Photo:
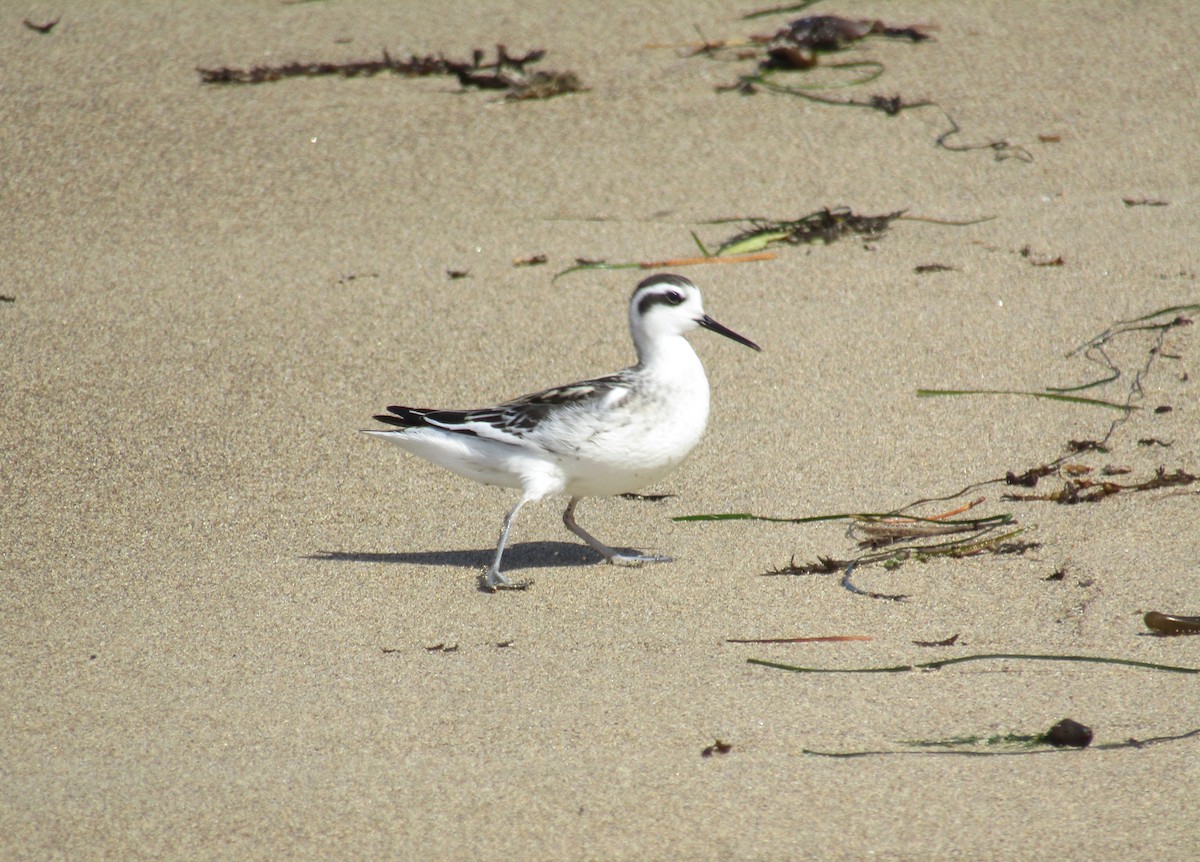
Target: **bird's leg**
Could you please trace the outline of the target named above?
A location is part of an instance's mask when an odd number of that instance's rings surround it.
[[[666,556],[637,554],[623,554],[604,544],[588,533],[575,522],[574,511],[580,497],[571,497],[563,516],[563,522],[568,529],[586,543],[594,550],[603,556],[608,563],[618,565],[638,565],[648,562],[671,562],[671,558]]]
[[[492,591],[503,589],[526,589],[529,585],[528,581],[513,583],[501,573],[500,568],[501,561],[511,527],[516,514],[530,498],[523,496],[507,514],[504,519],[493,562],[485,574],[485,583],[487,588]]]

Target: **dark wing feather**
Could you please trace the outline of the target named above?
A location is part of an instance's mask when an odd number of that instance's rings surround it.
[[[612,375],[553,388],[512,400],[493,408],[470,410],[433,410],[394,405],[387,408],[388,413],[375,415],[375,419],[390,425],[404,428],[430,427],[480,437],[480,430],[491,428],[503,434],[522,437],[534,429],[551,411],[566,406],[581,405],[593,399],[606,397],[613,389],[629,385],[629,381],[624,371]]]

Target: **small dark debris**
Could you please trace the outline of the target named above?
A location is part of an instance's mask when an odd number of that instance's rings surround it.
[[[0,295],[0,302],[9,303],[15,303],[17,297],[9,295]]]
[[[1016,474],[1011,471],[1006,472],[1005,483],[1011,486],[1036,487],[1040,479],[1053,474],[1056,472],[1056,467],[1049,465],[1042,465],[1033,468],[1021,474]]]
[[[1168,405],[1160,405],[1155,408],[1154,411],[1155,414],[1162,414],[1169,413],[1173,411],[1173,407]]]
[[[547,263],[548,257],[544,254],[537,254],[529,257],[514,259],[513,264],[514,267],[523,267],[541,265]]]
[[[367,273],[365,274],[349,274],[338,279],[337,284],[342,285],[359,279],[372,278],[379,278],[379,273]]]
[[[428,652],[435,652],[448,653],[457,652],[459,648],[458,644],[449,645],[444,643],[439,643],[423,647]]]
[[[1169,202],[1164,200],[1143,198],[1137,199],[1127,197],[1122,199],[1123,203],[1128,207],[1142,206],[1155,207],[1163,207],[1167,206]]]
[[[890,116],[898,115],[905,107],[914,107],[917,105],[905,103],[898,94],[891,96],[885,96],[875,95],[871,96],[867,105],[868,106],[881,111]],[[929,103],[921,103],[922,107]]]
[[[1039,134],[1038,137],[1039,142],[1044,143],[1058,143],[1062,141],[1062,136],[1058,134]]]
[[[1150,437],[1137,439],[1137,445],[1144,447],[1156,447],[1168,448],[1172,446],[1174,442],[1167,442],[1158,438]]]
[[[677,496],[673,494],[641,494],[632,492],[619,495],[622,499],[650,502],[661,502]]]
[[[470,276],[469,270],[447,270],[446,273],[451,280],[456,280],[466,278]]]
[[[1132,468],[1127,466],[1119,465],[1106,465],[1101,470],[1101,474],[1107,476],[1126,475],[1132,472]]]
[[[1073,453],[1093,452],[1106,453],[1110,451],[1102,442],[1093,440],[1069,440],[1066,447]]]
[[[1030,246],[1026,245],[1019,250],[1020,255],[1030,261],[1031,265],[1038,267],[1050,267],[1063,266],[1065,262],[1063,257],[1059,256],[1054,258],[1035,258],[1032,250]]]
[[[1052,746],[1060,748],[1064,747],[1085,748],[1092,742],[1093,736],[1092,729],[1069,718],[1064,718],[1051,727],[1045,734],[1045,741]]]
[[[508,640],[504,641],[496,642],[496,647],[502,649],[511,647],[515,642],[515,640]]]
[[[995,555],[1022,555],[1029,551],[1036,550],[1042,547],[1042,543],[1031,541],[1013,541],[1009,542],[1002,542],[991,547]]]
[[[947,647],[954,646],[961,635],[957,633],[943,640],[933,641],[923,641],[915,640],[911,642],[918,647]]]
[[[1049,582],[1059,582],[1064,580],[1069,570],[1066,566],[1060,566],[1050,575],[1042,579],[1043,580]]]
[[[714,754],[719,754],[723,755],[729,753],[732,749],[733,745],[716,738],[713,744],[706,747],[701,751],[701,756],[706,758],[710,757]]]
[[[923,274],[944,272],[951,271],[958,271],[956,267],[938,263],[926,264],[914,266],[914,272],[917,274]]]
[[[803,564],[796,564],[794,556],[787,566],[763,572],[764,576],[790,575],[831,574],[839,572],[847,565],[847,561],[840,561],[829,557],[819,556],[817,563]]]
[[[42,24],[36,24],[28,19],[23,19],[24,26],[30,30],[43,34],[47,34],[51,32],[61,19],[61,16]]]
[[[574,72],[560,72],[537,71],[526,79],[512,82],[506,98],[512,100],[547,99],[555,96],[578,92],[583,92],[587,89]]]

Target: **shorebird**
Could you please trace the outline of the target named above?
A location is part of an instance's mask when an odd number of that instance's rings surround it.
[[[583,497],[627,494],[653,483],[677,468],[699,442],[706,428],[709,411],[709,384],[700,360],[684,336],[700,326],[758,351],[760,346],[713,320],[704,310],[699,289],[688,279],[671,273],[648,276],[636,286],[629,303],[629,324],[637,358],[636,365],[609,375],[540,391],[486,409],[448,410],[393,406],[373,418],[394,427],[366,432],[477,482],[519,489],[522,496],[504,518],[493,561],[484,576],[487,589],[522,588],[528,584],[513,584],[501,571],[501,562],[515,516],[524,505],[554,494],[570,495],[563,517],[564,525],[611,564],[627,565],[670,561],[669,557],[639,553],[623,554],[599,541],[575,522],[576,505]]]

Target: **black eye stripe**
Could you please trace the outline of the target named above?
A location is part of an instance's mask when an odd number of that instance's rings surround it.
[[[635,287],[634,296],[643,293],[637,301],[637,310],[639,315],[643,315],[656,304],[675,306],[683,304],[688,298],[688,288],[695,288],[688,279],[678,275],[666,273],[646,277]]]
[[[670,290],[663,292],[649,292],[640,298],[637,305],[637,309],[640,316],[644,316],[650,309],[656,305],[678,306],[684,302],[686,298],[682,293],[676,290]]]

